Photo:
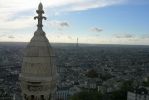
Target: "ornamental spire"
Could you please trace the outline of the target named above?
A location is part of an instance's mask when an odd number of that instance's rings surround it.
[[[38,26],[37,24],[38,29],[42,30],[43,25],[42,24],[42,20],[45,19],[46,21],[46,17],[42,16],[43,13],[44,15],[43,6],[41,2],[40,3],[38,7],[38,11],[37,9],[36,11],[38,15],[39,16],[35,16],[34,18],[35,20],[38,19]]]

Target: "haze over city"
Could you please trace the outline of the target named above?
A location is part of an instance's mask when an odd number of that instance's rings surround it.
[[[103,44],[122,44],[149,45],[149,32],[148,28],[149,24],[149,12],[148,14],[149,6],[149,0],[28,0],[1,0],[0,3],[0,41],[3,42],[28,42],[31,38],[36,27],[37,22],[32,18],[36,14],[35,11],[39,2],[43,3],[45,11],[45,16],[49,19],[46,21],[44,21],[44,29],[50,42],[61,43],[75,43],[78,36],[80,43]]]

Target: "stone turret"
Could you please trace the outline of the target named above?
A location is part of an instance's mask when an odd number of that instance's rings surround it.
[[[37,12],[38,16],[34,17],[34,19],[38,19],[38,22],[37,29],[35,32],[33,37],[30,42],[27,46],[24,53],[23,62],[20,77],[22,93],[23,100],[50,100],[51,96],[51,94],[55,91],[56,83],[56,71],[55,60],[55,56],[51,46],[47,38],[45,33],[42,28],[43,27],[42,22],[43,19],[47,20],[45,19],[47,18],[41,15],[44,14],[42,3],[40,3],[36,12]]]

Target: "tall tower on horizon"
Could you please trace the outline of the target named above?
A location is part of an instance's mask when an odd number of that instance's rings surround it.
[[[34,19],[38,19],[38,22],[37,29],[34,33],[34,35],[30,42],[27,46],[25,50],[21,71],[20,78],[21,84],[22,96],[23,100],[51,100],[52,95],[54,92],[56,88],[56,67],[54,61],[55,63],[55,56],[51,46],[47,38],[46,39],[46,35],[42,28],[43,27],[42,22],[44,18],[46,21],[46,17],[43,16],[44,12],[42,3],[40,3],[36,12],[37,12],[38,16],[34,17]]]
[[[77,42],[76,46],[78,49],[79,45],[78,41],[79,41],[77,37]]]

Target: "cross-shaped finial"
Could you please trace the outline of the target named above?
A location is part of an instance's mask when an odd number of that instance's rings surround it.
[[[38,11],[37,9],[36,11],[38,15],[39,16],[34,17],[34,19],[38,19],[38,26],[37,24],[38,29],[42,29],[43,25],[42,24],[42,20],[45,19],[46,21],[46,17],[42,16],[43,13],[44,15],[43,6],[41,2],[38,7]]]

